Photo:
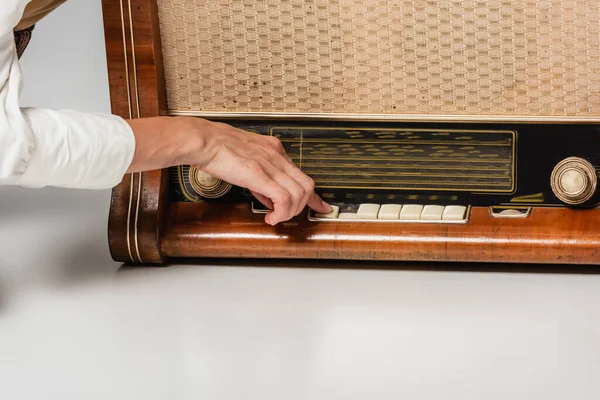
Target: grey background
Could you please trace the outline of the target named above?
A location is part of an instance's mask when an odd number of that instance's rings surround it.
[[[106,221],[110,193],[53,189],[31,190],[0,187],[0,398],[5,399],[362,399],[597,399],[600,395],[600,311],[600,279],[597,275],[389,270],[373,270],[374,264],[320,263],[321,269],[309,269],[310,263],[294,263],[291,269],[278,262],[222,262],[218,265],[174,265],[167,268],[122,269],[110,259],[106,242]],[[25,80],[22,104],[108,113],[109,108],[100,1],[70,1],[37,27],[34,41],[23,60]]]
[[[47,284],[49,280],[55,283],[81,276],[115,271],[119,267],[110,260],[106,239],[106,223],[110,191],[89,191],[48,188],[36,190],[0,186],[0,237],[11,239],[0,241],[0,254],[6,255],[0,263],[0,284],[15,281],[31,284]],[[24,81],[21,105],[58,109],[74,109],[87,112],[110,113],[109,95],[101,9],[101,1],[70,1],[36,26],[32,42],[22,58]]]

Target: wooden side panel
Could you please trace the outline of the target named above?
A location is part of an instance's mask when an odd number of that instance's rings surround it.
[[[196,203],[174,203],[170,208],[163,246],[166,255],[174,257],[274,258],[371,260],[514,263],[600,265],[600,210],[578,210],[558,208],[534,209],[527,218],[494,218],[488,208],[472,208],[470,221],[466,224],[426,224],[330,222],[321,223],[309,222],[304,214],[287,223],[272,228],[263,222],[263,216],[250,213],[247,205],[234,208]]]
[[[157,10],[155,0],[102,0],[103,8],[112,112],[126,119],[160,116],[160,111],[166,108],[166,97]],[[109,244],[112,256],[116,261],[136,263],[159,263],[164,261],[160,243],[161,222],[168,203],[167,192],[167,172],[162,170],[127,175],[113,191],[111,203],[108,228]]]

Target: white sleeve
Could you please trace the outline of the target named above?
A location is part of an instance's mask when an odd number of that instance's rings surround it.
[[[17,185],[29,187],[51,186],[90,189],[112,188],[121,181],[132,160],[135,149],[135,139],[130,126],[119,116],[83,113],[72,111],[58,111],[36,108],[20,108],[19,103],[22,75],[18,61],[14,40],[13,27],[17,25],[29,0],[3,0],[4,4],[0,9],[0,185]]]

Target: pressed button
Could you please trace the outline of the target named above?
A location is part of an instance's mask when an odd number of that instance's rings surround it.
[[[339,214],[339,206],[335,205],[331,205],[331,206],[333,210],[329,213],[325,214],[321,214],[319,213],[315,214],[315,217],[318,218],[334,219],[338,218]]]
[[[352,213],[342,212],[344,213],[339,213],[338,219],[357,219],[358,217],[356,213]]]
[[[502,211],[497,215],[499,215],[505,217],[520,217],[525,215],[525,213],[519,210],[515,209],[507,209]]]

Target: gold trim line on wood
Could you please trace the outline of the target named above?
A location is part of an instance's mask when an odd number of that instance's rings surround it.
[[[137,71],[137,63],[135,49],[135,43],[132,11],[131,0],[128,0],[130,33],[132,54],[132,55],[135,95],[136,103],[137,119],[141,118],[140,104],[139,101],[139,93]],[[136,254],[141,263],[143,263],[139,248],[138,237],[138,221],[141,201],[142,179],[142,172],[138,173],[137,197],[134,227],[134,243],[136,251]]]
[[[130,119],[134,117],[133,112],[130,80],[131,76],[131,72],[129,66],[129,53],[127,49],[126,28],[126,23],[124,15],[124,0],[120,0],[119,4],[120,6],[124,55],[124,63],[129,115]],[[132,66],[134,74],[135,94],[137,118],[141,117],[139,101],[139,94],[137,72],[137,64],[135,54],[135,44],[131,0],[128,0],[129,21],[130,34],[130,38],[132,49]],[[141,202],[142,174],[139,172],[137,182],[137,196],[136,207],[134,215],[135,222],[133,227],[134,235],[134,246],[139,263],[143,263],[140,253],[138,239],[138,226],[139,210]],[[136,260],[133,254],[131,240],[130,236],[131,232],[131,215],[133,203],[133,190],[136,174],[130,174],[130,183],[129,202],[126,231],[127,239],[127,247],[130,259],[134,264]]]
[[[600,115],[595,117],[561,116],[530,116],[508,115],[504,116],[498,115],[454,115],[432,114],[353,114],[331,113],[293,113],[271,112],[210,112],[179,110],[163,110],[160,114],[170,116],[182,116],[199,117],[209,119],[268,120],[321,120],[344,121],[393,122],[419,122],[424,123],[428,122],[437,123],[447,122],[470,123],[520,123],[524,124],[535,123],[560,124],[600,124]]]
[[[120,0],[120,6],[122,35],[124,56],[124,61],[125,75],[128,105],[129,119],[133,118],[132,104],[129,77],[130,77],[128,63],[127,41],[126,36],[124,12],[123,0]],[[126,240],[128,253],[131,261],[135,263],[135,260],[132,251],[130,232],[130,225],[133,196],[134,175],[130,174],[130,184],[129,201],[127,214],[126,233]]]

